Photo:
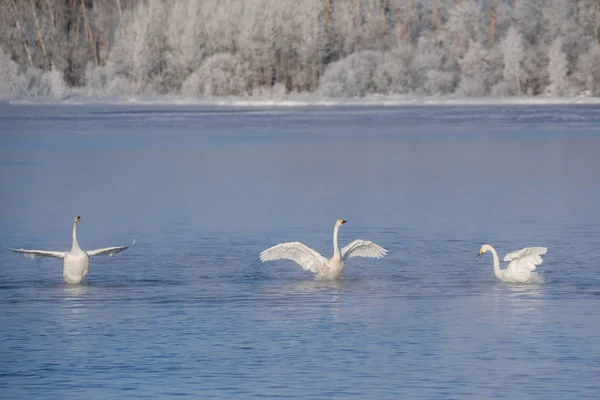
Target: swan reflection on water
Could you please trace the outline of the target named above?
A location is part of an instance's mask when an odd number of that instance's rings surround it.
[[[491,290],[483,294],[484,298],[484,304],[488,304],[490,308],[489,315],[497,315],[499,320],[505,319],[507,313],[518,320],[525,322],[531,322],[544,317],[546,313],[545,309],[546,303],[547,289],[546,285],[535,284],[531,285],[523,284],[508,284],[497,282]]]
[[[89,291],[89,286],[86,284],[78,284],[74,285],[68,284],[62,284],[60,287],[62,288],[64,295],[63,300],[68,301],[73,301],[82,300]]]
[[[272,310],[287,311],[299,310],[302,311],[308,306],[313,307],[315,303],[323,304],[330,312],[332,316],[335,320],[340,311],[340,307],[345,284],[344,280],[332,280],[326,281],[301,279],[293,282],[287,282],[283,284],[280,282],[264,287],[261,292],[261,296],[266,296],[272,299],[274,304]]]
[[[331,291],[334,293],[339,293],[343,288],[344,284],[344,280],[302,280],[293,284],[294,292],[305,294],[316,293],[320,292]]]

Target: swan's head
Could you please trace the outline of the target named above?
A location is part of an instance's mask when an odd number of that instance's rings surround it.
[[[82,218],[79,216],[75,216],[74,221],[74,223],[80,222],[78,221]]]
[[[339,218],[336,222],[336,225],[337,227],[341,226],[341,225],[346,223],[347,221],[340,219]]]
[[[479,251],[478,256],[479,257],[483,254],[491,250],[492,249],[490,245],[485,244],[485,245],[482,246]]]

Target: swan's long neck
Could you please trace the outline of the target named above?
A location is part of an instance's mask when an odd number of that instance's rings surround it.
[[[73,236],[73,240],[72,249],[79,249],[79,247],[76,234],[77,222],[74,222],[72,236]]]
[[[333,246],[334,248],[333,259],[338,260],[342,259],[341,258],[340,252],[338,244],[338,237],[339,225],[336,224],[333,234]]]
[[[493,258],[494,274],[495,272],[496,277],[502,280],[503,270],[500,269],[499,258],[497,253],[495,249],[491,246],[490,247]]]

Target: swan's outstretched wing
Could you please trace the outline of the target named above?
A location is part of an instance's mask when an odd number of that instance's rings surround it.
[[[119,246],[105,248],[93,250],[89,250],[85,252],[91,257],[93,256],[104,255],[112,256],[131,247],[135,243],[135,239],[134,239],[131,245]]]
[[[20,248],[20,249],[11,248],[7,246],[6,247],[15,253],[21,254],[28,258],[34,259],[37,257],[50,257],[61,258],[61,259],[65,258],[66,252],[47,251],[41,250],[28,250]]]
[[[262,262],[281,259],[286,259],[291,260],[297,263],[305,270],[311,271],[316,274],[325,266],[326,259],[314,250],[299,242],[289,242],[276,245],[260,253],[260,259]]]
[[[370,241],[363,240],[357,239],[350,243],[346,246],[340,250],[341,254],[343,260],[353,257],[362,257],[381,258],[387,254],[387,250],[376,244]]]
[[[540,255],[546,254],[548,248],[542,247],[532,247],[528,248],[525,248],[506,254],[503,261],[510,261],[509,265],[507,266],[507,270],[514,271],[534,271],[537,265],[541,265],[543,261]]]

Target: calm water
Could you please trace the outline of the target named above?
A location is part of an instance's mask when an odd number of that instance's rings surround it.
[[[230,398],[264,397],[362,399],[435,398],[596,399],[600,393],[600,111],[599,107],[574,106],[243,109],[152,106],[12,106],[0,104],[0,243],[16,247],[69,250],[73,215],[81,215],[79,243],[87,249],[138,242],[119,256],[93,258],[86,284],[70,286],[62,283],[62,260],[30,260],[0,249],[0,398],[149,398],[153,397]],[[351,259],[339,282],[318,282],[291,261],[259,263],[258,252],[281,241],[301,241],[330,257],[333,224],[338,217],[350,221],[339,231],[342,246],[356,238],[371,239],[390,252],[383,260]],[[490,254],[475,258],[482,243],[494,244],[500,254],[534,244],[550,248],[539,270],[549,282],[541,285],[508,285],[495,280]]]

